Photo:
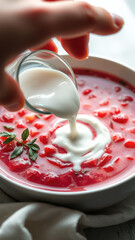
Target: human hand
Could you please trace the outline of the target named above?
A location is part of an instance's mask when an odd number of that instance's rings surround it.
[[[7,0],[0,0],[0,54],[0,77],[1,81],[0,98],[0,104],[10,111],[15,111],[20,109],[24,104],[24,96],[15,80],[5,72],[5,67],[9,61],[25,50],[37,48],[49,42],[51,47],[55,48],[54,44],[50,42],[52,37],[58,37],[62,45],[67,52],[74,57],[82,59],[88,56],[88,49],[89,33],[93,33],[103,35],[113,34],[119,31],[123,24],[123,20],[118,16],[109,14],[106,10],[98,7],[94,7],[84,2],[63,1],[57,2],[48,2],[40,0],[13,0],[15,1]]]

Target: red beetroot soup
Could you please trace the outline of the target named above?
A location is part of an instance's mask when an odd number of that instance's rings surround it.
[[[52,143],[56,136],[55,133],[56,128],[53,125],[58,118],[53,115],[38,115],[27,110],[23,109],[15,113],[8,112],[2,106],[0,109],[0,132],[8,131],[11,132],[15,132],[19,141],[20,141],[22,132],[27,128],[29,129],[29,135],[26,141],[26,144],[36,138],[37,139],[35,143],[39,145],[40,148],[37,159],[33,162],[28,155],[28,150],[25,146],[22,152],[18,157],[10,159],[11,155],[16,147],[21,146],[15,140],[7,144],[2,143],[8,138],[6,137],[0,137],[0,161],[1,169],[6,172],[7,175],[15,181],[23,182],[23,184],[43,189],[46,189],[58,191],[77,191],[89,189],[94,186],[98,186],[98,184],[108,181],[112,182],[115,178],[120,176],[135,166],[135,112],[134,108],[135,94],[135,88],[118,78],[104,73],[90,70],[75,69],[76,79],[77,79],[81,105],[80,106],[79,114],[86,114],[95,116],[108,128],[111,138],[111,143],[105,147],[104,152],[100,159],[94,159],[81,163],[81,171],[77,172],[73,171],[73,166],[71,162],[64,162],[53,155],[57,152],[65,154],[66,150],[57,146]],[[91,130],[94,139],[96,134],[92,127],[88,125],[88,131]],[[57,128],[68,122],[66,120],[65,122],[57,126]]]

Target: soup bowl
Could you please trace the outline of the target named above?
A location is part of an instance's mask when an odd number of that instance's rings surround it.
[[[110,179],[91,186],[85,190],[71,191],[52,190],[39,188],[37,184],[36,188],[35,185],[31,183],[26,182],[22,179],[18,179],[15,175],[10,172],[4,170],[1,164],[0,169],[0,187],[8,194],[13,197],[17,200],[22,201],[40,201],[54,204],[84,211],[88,211],[102,209],[117,203],[121,201],[130,195],[135,189],[135,171],[134,167],[131,167]],[[74,69],[78,68],[103,72],[107,75],[112,75],[119,78],[135,87],[135,72],[127,67],[112,61],[105,59],[94,57],[90,57],[83,61],[79,61],[74,59],[67,55],[62,56],[70,65]]]

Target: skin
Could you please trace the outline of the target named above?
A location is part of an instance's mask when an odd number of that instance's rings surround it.
[[[72,56],[80,60],[86,58],[88,55],[88,51],[89,33],[92,33],[102,35],[107,35],[117,33],[122,27],[124,23],[122,18],[116,15],[109,14],[106,10],[96,7],[84,2],[64,1],[54,2],[56,1],[30,0],[0,0],[0,73],[0,105],[3,105],[8,111],[16,111],[23,107],[24,103],[24,96],[15,80],[5,72],[6,65],[10,62],[19,54],[27,49],[37,49],[42,47],[43,45],[52,50],[57,52],[57,48],[50,38],[57,37],[66,51]]]

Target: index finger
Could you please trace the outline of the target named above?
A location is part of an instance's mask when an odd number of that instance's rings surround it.
[[[74,21],[71,16],[72,12],[72,9],[69,14],[69,20],[63,27],[67,32],[67,28],[70,23],[71,32],[73,27],[74,31],[74,35],[76,30],[79,26],[80,30],[80,34],[82,32],[81,31],[85,31],[85,26],[86,28],[88,23],[89,24],[89,28],[88,32],[91,32],[102,35],[106,35],[110,34],[115,33],[120,30],[124,22],[123,19],[116,15],[109,14],[105,9],[100,8],[92,6],[84,2],[80,2],[80,7],[77,2],[78,9],[75,8],[74,13],[74,18],[78,18],[77,11],[81,13],[80,14],[79,18],[82,18],[82,22],[78,20],[78,25],[74,26]],[[77,37],[73,37],[70,39],[68,35],[68,37],[64,36],[63,38],[60,38],[63,48],[72,56],[78,59],[83,59],[87,57],[88,55],[88,48],[89,38],[88,34],[85,34],[85,35]],[[82,26],[83,30],[81,30],[81,25],[85,19],[86,23]],[[68,11],[68,8],[66,8],[66,11]],[[66,16],[67,15],[63,13],[63,15],[65,15]],[[78,8],[81,7],[81,9]]]
[[[53,21],[51,25],[50,26],[51,32],[56,36],[60,36],[64,38],[71,38],[81,36],[84,34],[89,33],[93,33],[101,35],[107,35],[112,34],[118,32],[121,28],[123,26],[124,22],[122,18],[114,14],[111,14],[104,9],[102,8],[93,6],[85,2],[61,1],[63,2],[52,2],[54,3],[49,5],[50,12],[53,17]]]
[[[5,62],[14,57],[21,52],[29,48],[29,49],[46,43],[50,38],[55,37],[60,37],[64,39],[71,39],[76,38],[82,36],[91,32],[94,33],[103,35],[107,34],[111,34],[119,31],[123,25],[123,21],[121,18],[115,17],[110,14],[104,9],[95,7],[84,2],[76,2],[70,1],[62,2],[45,2],[39,1],[38,4],[33,5],[29,4],[25,6],[20,5],[20,9],[19,10],[15,8],[14,11],[7,10],[8,18],[3,14],[3,21],[5,21],[6,27],[6,31],[1,27],[0,33],[1,37],[0,41],[1,51],[1,61]],[[10,46],[9,43],[9,38],[10,40]]]

